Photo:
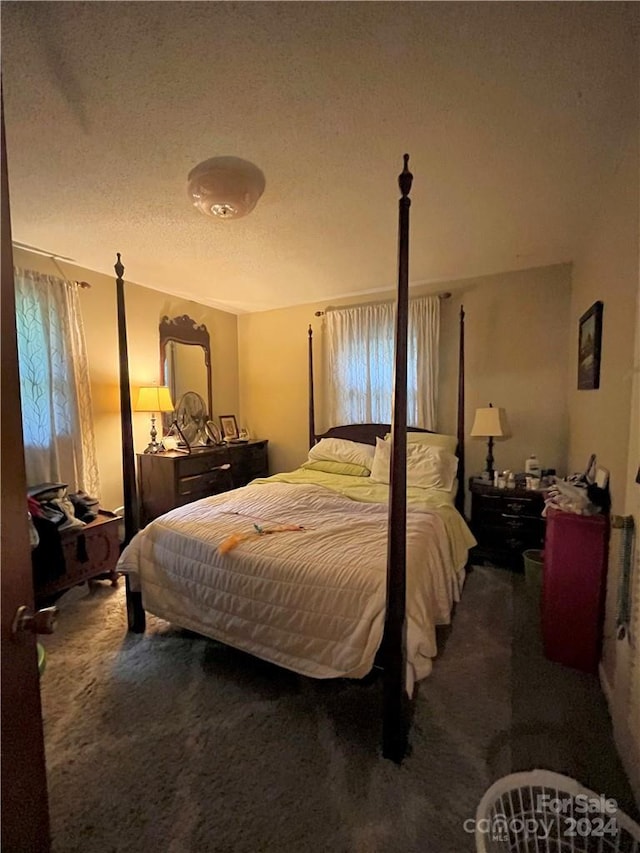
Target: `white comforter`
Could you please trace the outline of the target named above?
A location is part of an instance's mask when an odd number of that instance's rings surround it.
[[[302,674],[320,678],[365,676],[371,669],[382,637],[386,595],[387,505],[358,502],[319,485],[278,482],[273,478],[196,502],[157,518],[136,536],[122,554],[118,568],[130,574],[132,589],[141,589],[145,609],[173,623],[206,635]],[[463,520],[451,507],[431,508],[410,509],[407,514],[407,627],[408,687],[431,671],[431,660],[436,654],[435,625],[449,623],[453,602],[459,600],[467,549],[474,542]],[[260,527],[297,524],[305,530],[278,532],[249,539],[222,556],[216,547],[231,533],[249,533]]]

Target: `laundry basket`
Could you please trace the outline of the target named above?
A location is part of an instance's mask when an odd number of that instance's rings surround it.
[[[574,779],[549,771],[537,769],[531,771],[512,774],[497,780],[484,794],[476,810],[475,835],[477,853],[581,853],[640,853],[640,826],[618,808],[615,801],[603,794],[597,794],[585,788]]]

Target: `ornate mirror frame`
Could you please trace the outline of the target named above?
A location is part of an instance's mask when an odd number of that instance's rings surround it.
[[[168,343],[172,342],[201,347],[203,349],[207,376],[207,396],[208,414],[211,418],[212,410],[212,377],[210,339],[209,332],[204,324],[198,325],[192,318],[185,314],[171,319],[166,315],[162,317],[159,326],[160,358],[160,381],[164,383],[165,379],[165,371],[166,349]],[[174,405],[177,406],[179,400],[174,400]]]

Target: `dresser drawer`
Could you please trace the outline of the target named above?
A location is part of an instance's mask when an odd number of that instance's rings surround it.
[[[267,446],[266,442],[259,445],[252,446],[248,448],[247,465],[248,472],[253,476],[268,476],[268,461]]]
[[[195,454],[178,460],[177,470],[179,480],[186,478],[208,473],[219,466],[229,461],[224,449],[219,452],[201,455]]]
[[[501,515],[518,516],[526,516],[532,518],[539,518],[543,508],[543,500],[536,498],[525,498],[509,495],[509,490],[504,490],[503,495],[472,495],[472,513],[474,518],[479,519],[490,518]]]
[[[179,477],[177,488],[178,495],[183,496],[189,495],[201,497],[227,490],[233,485],[228,470],[211,470],[202,474],[195,474],[188,476]]]
[[[497,523],[503,512],[503,503],[500,496],[484,495],[472,494],[472,518],[477,522],[481,521],[488,524]]]
[[[501,527],[505,530],[509,532],[517,531],[522,533],[529,532],[535,535],[542,527],[541,520],[534,517],[514,515],[503,513],[501,517]]]
[[[505,515],[516,516],[527,516],[531,518],[540,518],[543,507],[543,501],[540,499],[533,499],[513,497],[506,495],[502,501],[502,511]]]
[[[238,445],[230,447],[230,460],[232,467],[231,471],[234,484],[237,487],[245,485],[254,478],[268,476],[268,441],[251,442],[244,445]]]
[[[520,559],[523,551],[530,548],[540,548],[544,538],[544,529],[541,525],[537,527],[524,526],[511,528],[502,526],[483,526],[473,530],[479,546],[497,552],[513,552],[513,558]]]
[[[501,526],[493,526],[485,525],[480,528],[474,533],[479,545],[495,548],[502,549],[517,547],[518,543],[523,543],[531,540],[526,534],[528,532],[521,529],[508,530]]]

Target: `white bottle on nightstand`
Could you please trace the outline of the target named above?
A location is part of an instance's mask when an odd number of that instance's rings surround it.
[[[534,478],[540,478],[541,474],[541,469],[536,454],[531,454],[525,462],[525,474],[530,476]]]

